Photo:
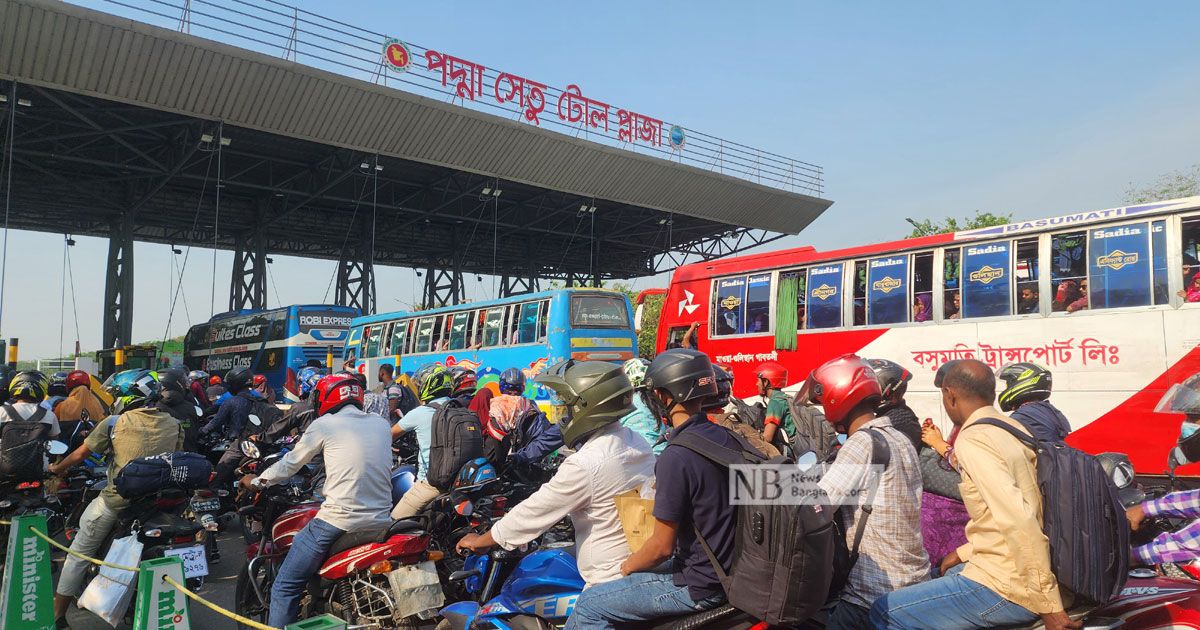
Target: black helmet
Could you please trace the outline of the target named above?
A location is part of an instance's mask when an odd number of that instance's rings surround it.
[[[652,393],[657,390],[666,390],[676,404],[714,397],[718,392],[712,364],[707,355],[695,350],[679,348],[665,351],[656,356],[647,371],[643,388]]]
[[[535,381],[554,391],[561,402],[558,421],[564,443],[574,449],[596,431],[619,420],[633,410],[632,401],[633,388],[621,365],[599,361],[581,361],[568,360],[556,364],[536,377]]]
[[[506,368],[501,374],[499,378],[499,389],[502,394],[522,395],[526,386],[526,378],[523,372],[519,368]]]
[[[188,377],[182,369],[176,368],[158,372],[159,383],[163,392],[173,392],[183,394],[189,392],[189,381]]]
[[[42,372],[35,370],[17,372],[9,384],[8,390],[11,398],[24,398],[39,402],[45,399],[49,389],[49,379]]]
[[[1096,455],[1096,459],[1101,465],[1106,474],[1113,482],[1118,491],[1119,499],[1122,505],[1127,508],[1142,502],[1146,497],[1145,493],[1135,482],[1135,473],[1128,456],[1118,452],[1106,452]]]
[[[206,388],[209,384],[209,374],[202,370],[193,370],[187,374],[189,381],[194,382],[198,381]]]
[[[1181,383],[1173,385],[1159,401],[1154,409],[1155,413],[1179,413],[1191,416],[1200,416],[1200,372],[1186,379]]]
[[[1028,362],[1007,364],[997,371],[997,379],[1004,381],[1005,387],[998,397],[999,405],[1002,411],[1011,412],[1027,402],[1046,400],[1050,397],[1052,388],[1052,375],[1048,370],[1034,363]]]
[[[223,378],[223,382],[228,391],[235,394],[250,387],[253,379],[253,374],[249,369],[243,368],[237,368],[227,372]]]
[[[69,393],[66,385],[67,379],[67,373],[63,371],[53,373],[49,380],[48,395],[52,397],[65,397]]]
[[[713,365],[713,371],[717,388],[717,392],[706,404],[704,408],[704,412],[714,413],[722,411],[729,402],[731,394],[733,379],[732,374],[719,365]]]
[[[912,378],[912,373],[900,365],[892,361],[884,359],[866,359],[867,363],[875,373],[876,380],[881,390],[883,405],[897,404],[902,402],[907,389],[907,384]]]

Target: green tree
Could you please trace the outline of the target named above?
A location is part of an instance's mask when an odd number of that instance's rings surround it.
[[[652,359],[656,353],[656,342],[661,312],[665,299],[665,295],[649,295],[643,303],[642,328],[638,335],[638,353],[642,358]]]
[[[1200,164],[1196,164],[1189,169],[1174,171],[1163,175],[1150,184],[1138,187],[1132,184],[1126,189],[1124,202],[1128,204],[1136,204],[1195,196],[1200,196]]]
[[[974,216],[961,220],[953,217],[949,217],[939,221],[928,219],[917,221],[906,219],[913,226],[913,230],[909,233],[908,238],[989,227],[1007,224],[1012,221],[1012,214],[998,214],[977,210]]]

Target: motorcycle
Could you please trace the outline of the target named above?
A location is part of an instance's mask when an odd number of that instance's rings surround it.
[[[33,480],[21,481],[9,479],[0,481],[0,520],[8,521],[17,516],[40,514],[46,518],[49,535],[55,536],[63,531],[65,524],[64,513],[57,494],[49,492],[44,481]],[[66,444],[52,439],[44,446],[49,455],[56,456],[66,452]],[[8,541],[8,526],[0,526],[0,536],[3,540]],[[0,550],[0,562],[7,552],[7,544],[4,550]]]

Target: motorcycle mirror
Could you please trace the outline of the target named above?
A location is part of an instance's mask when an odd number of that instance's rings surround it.
[[[260,418],[255,414],[249,414],[248,417],[248,421],[255,426],[261,426],[262,422]]]
[[[68,446],[63,442],[56,440],[52,440],[47,443],[47,451],[53,455],[60,455],[65,454],[68,450]]]
[[[470,570],[461,570],[452,572],[448,579],[451,582],[458,582],[463,581],[472,577],[476,577],[481,575],[481,572],[477,569]]]
[[[818,462],[817,456],[813,451],[808,451],[800,456],[797,460],[796,465],[802,471],[807,471]]]
[[[203,411],[198,405],[194,405],[195,412],[196,416],[204,416]]]
[[[261,453],[256,443],[250,440],[242,440],[241,445],[241,450],[244,455],[252,459],[260,459]]]

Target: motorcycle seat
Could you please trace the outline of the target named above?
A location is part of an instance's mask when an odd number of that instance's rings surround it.
[[[360,546],[378,542],[380,537],[386,532],[387,527],[374,527],[346,533],[339,537],[330,549],[328,556],[329,558],[349,549]]]
[[[652,622],[635,624],[618,624],[619,630],[631,630],[635,627],[639,630],[686,630],[703,627],[718,622],[721,629],[748,628],[757,623],[754,619],[729,604],[725,604],[711,610],[656,620]]]
[[[193,535],[201,529],[200,525],[193,521],[176,515],[165,513],[157,513],[146,518],[143,522],[143,529],[162,529],[162,538],[173,538]]]

